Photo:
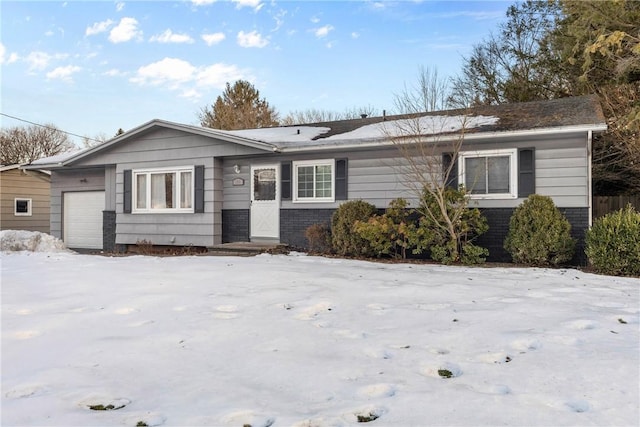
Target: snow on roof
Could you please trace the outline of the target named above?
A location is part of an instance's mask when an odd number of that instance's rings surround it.
[[[307,125],[265,128],[230,131],[225,132],[242,137],[275,144],[281,147],[289,147],[301,145],[333,145],[339,142],[352,142],[362,140],[373,140],[405,136],[416,134],[423,136],[428,136],[456,132],[461,130],[496,124],[500,118],[491,116],[443,115],[433,115],[408,119],[390,120],[361,126],[349,131],[324,137],[332,129],[328,127]]]
[[[427,136],[455,132],[465,129],[474,128],[486,125],[492,125],[498,122],[499,118],[495,117],[458,115],[454,116],[436,115],[438,116],[426,116],[413,119],[403,119],[390,121],[386,121],[363,126],[349,132],[328,137],[327,139],[338,140],[367,139],[372,139],[390,137],[399,137],[413,135]]]
[[[309,142],[332,130],[328,127],[302,126],[287,126],[285,127],[280,127],[225,131],[225,133],[269,143],[280,143],[284,142],[288,143],[305,142]]]
[[[84,148],[76,150],[62,153],[56,155],[35,160],[30,165],[34,166],[41,165],[45,165],[56,164],[61,163],[67,160],[88,150],[90,148]]]

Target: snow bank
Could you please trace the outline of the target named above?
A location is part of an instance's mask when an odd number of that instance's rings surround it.
[[[59,252],[68,251],[62,241],[50,235],[45,233],[22,230],[2,230],[0,233],[0,251],[5,252],[23,251],[40,252]]]

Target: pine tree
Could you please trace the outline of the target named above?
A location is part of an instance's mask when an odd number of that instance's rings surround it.
[[[278,125],[278,113],[264,98],[260,99],[260,94],[250,82],[243,80],[238,80],[232,86],[228,82],[222,95],[218,97],[212,106],[203,108],[199,116],[201,126],[225,130],[253,129]]]

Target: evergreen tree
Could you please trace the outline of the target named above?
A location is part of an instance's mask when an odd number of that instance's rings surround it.
[[[248,81],[238,80],[232,86],[228,82],[222,95],[218,97],[212,106],[203,108],[199,115],[201,126],[225,130],[251,129],[274,126],[278,125],[278,113],[263,97],[261,100],[259,91]]]

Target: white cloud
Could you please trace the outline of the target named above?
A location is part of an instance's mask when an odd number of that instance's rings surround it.
[[[210,5],[211,4],[216,2],[218,0],[191,0],[193,5],[198,6]]]
[[[351,35],[352,38],[355,39],[359,38],[360,36],[361,35],[357,32],[352,32]]]
[[[0,64],[4,63],[5,61],[5,57],[6,49],[4,45],[0,41]]]
[[[68,82],[72,82],[72,75],[82,70],[77,66],[68,65],[70,66],[58,67],[51,71],[46,74],[47,79],[53,80],[54,79],[59,79]]]
[[[196,77],[196,82],[198,86],[221,88],[225,87],[226,82],[230,82],[242,79],[245,73],[235,65],[230,65],[222,63],[219,63],[200,69]]]
[[[248,48],[252,47],[263,48],[270,42],[256,31],[255,30],[249,33],[245,33],[244,31],[240,31],[237,36],[237,40],[238,44],[242,47]]]
[[[208,66],[197,67],[184,60],[173,58],[164,58],[163,60],[140,67],[137,71],[135,76],[129,79],[130,82],[141,85],[165,86],[172,90],[180,90],[183,97],[195,99],[200,96],[197,88],[210,88],[223,89],[226,83],[241,79],[252,80],[247,71],[241,69],[234,65],[219,63]],[[120,70],[109,70],[106,75],[113,76],[121,76]]]
[[[107,71],[102,74],[111,77],[117,77],[124,76],[127,74],[117,69],[111,69]]]
[[[139,68],[135,77],[133,77],[129,80],[134,83],[156,85],[165,84],[169,84],[172,89],[176,88],[179,84],[193,80],[197,68],[188,62],[180,59],[166,57],[162,60]]]
[[[107,31],[114,23],[115,22],[109,19],[108,20],[94,23],[92,26],[86,28],[85,33],[86,36],[89,36],[101,33]]]
[[[270,31],[274,32],[278,31],[282,26],[284,23],[284,19],[288,13],[287,10],[281,9],[280,11],[273,15],[273,19],[274,19],[276,24],[275,28]]]
[[[151,42],[168,43],[190,43],[188,44],[194,43],[193,38],[186,34],[179,34],[173,33],[169,28],[162,33],[163,34],[152,36],[149,41]]]
[[[117,2],[116,5],[116,11],[119,12],[123,10],[125,6],[125,3],[123,2]]]
[[[225,34],[221,32],[216,32],[218,33],[204,34],[201,36],[202,38],[208,46],[211,46],[219,43],[225,39]]]
[[[318,28],[314,30],[314,33],[316,37],[321,38],[325,37],[335,28],[331,25],[325,25],[325,26]]]
[[[140,38],[142,35],[142,31],[138,29],[138,22],[135,18],[125,17],[121,19],[119,24],[110,31],[109,40],[114,43],[117,43],[129,41],[135,38]]]
[[[36,51],[37,52],[32,52],[28,54],[25,60],[29,65],[29,71],[37,70],[41,70],[45,69],[53,58],[52,56],[44,52]]]
[[[11,53],[9,56],[8,60],[5,62],[8,64],[10,64],[18,61],[19,59],[19,57],[17,53]]]
[[[195,101],[200,99],[201,97],[202,99],[202,94],[198,91],[194,89],[189,89],[184,91],[178,96],[180,97],[188,99]]]
[[[319,18],[314,16],[309,20],[313,23],[316,24],[320,22],[320,19]]]
[[[247,7],[253,8],[255,11],[259,11],[263,6],[263,4],[261,0],[232,0],[232,2],[236,3],[236,7],[238,8]]]

